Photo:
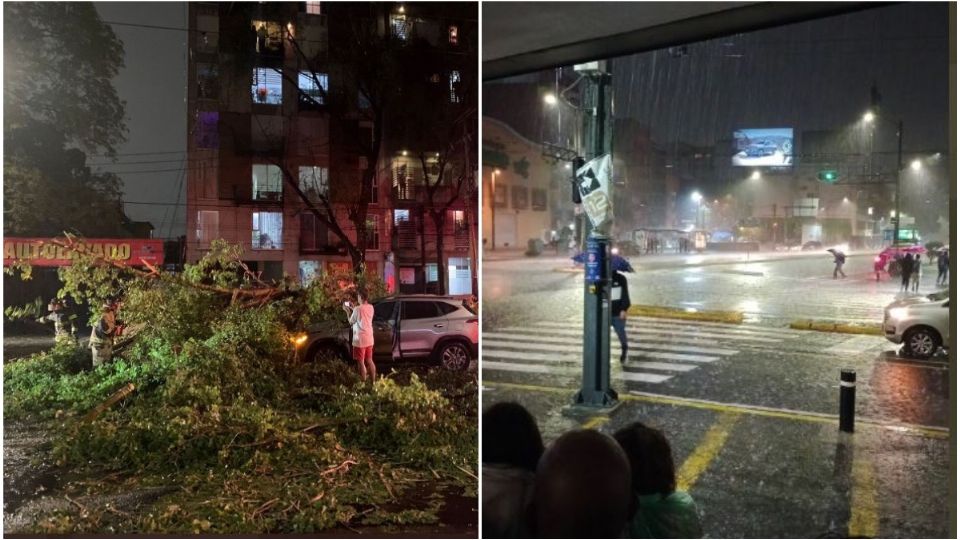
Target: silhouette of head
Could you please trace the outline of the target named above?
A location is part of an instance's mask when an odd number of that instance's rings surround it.
[[[675,469],[670,445],[662,431],[647,426],[639,422],[635,422],[619,430],[614,434],[614,438],[624,450],[630,462],[632,473],[633,491],[640,495],[648,495],[656,493],[666,496],[674,492],[676,488]]]
[[[631,500],[630,466],[626,456],[614,439],[597,431],[589,430],[576,430],[564,434],[553,443],[542,456],[536,472],[533,519],[537,536],[544,538],[621,538],[630,516]]]
[[[544,450],[541,436],[535,420],[523,406],[512,402],[502,402],[493,405],[483,413],[483,436],[482,459],[483,463],[509,465],[525,469],[532,472],[536,470],[537,464]]]

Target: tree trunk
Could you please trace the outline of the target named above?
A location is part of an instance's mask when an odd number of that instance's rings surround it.
[[[421,265],[421,273],[423,277],[422,292],[427,294],[427,282],[428,274],[426,264],[426,236],[425,225],[426,213],[425,209],[421,206],[420,211],[419,228],[419,232],[421,243],[420,253]]]
[[[436,251],[437,273],[437,294],[446,294],[446,271],[447,267],[444,263],[444,229],[446,214],[446,210],[437,211],[432,209],[430,213],[433,220],[436,236]]]

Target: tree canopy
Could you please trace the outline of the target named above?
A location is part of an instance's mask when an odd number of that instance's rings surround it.
[[[4,5],[4,225],[5,234],[48,236],[71,230],[88,236],[128,236],[121,201],[121,181],[115,174],[94,172],[86,161],[89,153],[114,157],[116,148],[125,138],[124,105],[111,82],[123,66],[123,46],[110,27],[102,21],[91,3],[37,3],[17,2]]]

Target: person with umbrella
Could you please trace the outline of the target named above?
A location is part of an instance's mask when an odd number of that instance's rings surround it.
[[[835,268],[833,274],[833,279],[837,279],[838,272],[842,278],[846,278],[846,276],[842,269],[846,258],[845,254],[841,251],[832,248],[827,250],[829,252],[833,254],[834,258]]]
[[[611,304],[611,324],[621,344],[621,353],[620,362],[624,364],[627,358],[628,346],[626,331],[627,312],[631,306],[627,281],[624,272],[634,273],[634,269],[625,258],[617,254],[612,254],[610,262],[612,271]],[[585,263],[586,257],[583,252],[571,258],[577,263]]]

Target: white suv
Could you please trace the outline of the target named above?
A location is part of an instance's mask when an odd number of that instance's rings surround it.
[[[949,315],[950,291],[941,291],[930,295],[913,297],[896,301],[885,307],[883,326],[884,335],[891,342],[904,345],[901,353],[907,356],[917,358],[928,358],[936,353],[941,346],[945,347],[950,338],[950,319]]]

